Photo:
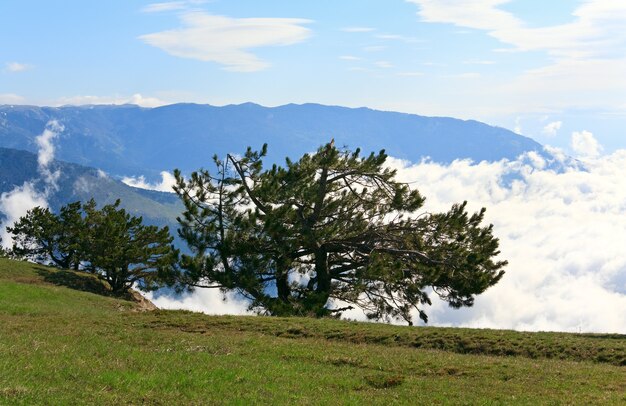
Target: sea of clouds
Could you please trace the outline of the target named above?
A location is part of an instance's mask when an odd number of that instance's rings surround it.
[[[447,165],[426,162],[414,165],[396,160],[391,161],[401,180],[415,183],[427,198],[425,209],[429,211],[444,211],[454,202],[467,200],[471,211],[487,207],[486,222],[494,224],[494,234],[500,238],[501,257],[509,261],[505,275],[499,283],[478,297],[473,308],[453,310],[439,300],[428,311],[433,325],[446,325],[524,330],[541,330],[611,332],[626,332],[626,179],[626,151],[622,150],[609,155],[589,157],[577,162],[564,161],[553,170],[541,156],[532,153],[515,161],[473,164],[468,161],[457,161]]]
[[[427,199],[424,210],[432,212],[448,210],[453,203],[467,200],[469,209],[475,211],[486,206],[486,223],[494,224],[494,233],[500,239],[501,257],[509,261],[503,280],[477,297],[474,307],[457,310],[436,299],[426,311],[430,317],[429,325],[511,329],[536,331],[603,332],[626,332],[626,160],[626,150],[620,150],[608,155],[600,155],[601,148],[590,133],[573,133],[572,148],[578,159],[568,158],[561,150],[549,149],[552,159],[533,152],[525,155],[514,161],[482,162],[477,164],[467,160],[456,161],[448,165],[425,161],[417,164],[390,158],[389,165],[398,171],[398,179],[418,188]],[[158,306],[166,308],[184,308],[216,314],[245,313],[246,303],[230,295],[226,301],[216,290],[199,290],[192,294],[177,298],[162,296],[153,298]],[[354,319],[365,319],[361,311],[350,311],[345,316]]]

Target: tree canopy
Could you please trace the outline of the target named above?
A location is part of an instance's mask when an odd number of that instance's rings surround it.
[[[12,255],[44,263],[50,263],[63,268],[81,269],[98,275],[109,283],[113,292],[117,294],[123,294],[135,283],[145,290],[151,290],[170,282],[175,274],[175,266],[179,253],[172,245],[173,238],[166,227],[161,228],[144,225],[141,217],[132,216],[123,209],[119,208],[120,200],[98,209],[96,203],[93,199],[86,203],[76,202],[62,207],[57,215],[46,208],[36,207],[30,210],[11,227],[7,228],[14,240]]]
[[[412,312],[416,311],[422,320],[428,321],[423,306],[431,304],[429,293],[433,292],[454,307],[472,306],[475,296],[501,280],[506,261],[496,260],[499,240],[493,236],[491,225],[482,226],[485,210],[469,215],[465,203],[455,204],[447,213],[420,212],[425,200],[421,193],[394,179],[397,172],[385,166],[387,156],[384,151],[362,157],[358,149],[353,152],[336,148],[332,142],[313,153],[305,155],[297,161],[287,159],[284,167],[275,165],[268,169],[263,168],[266,145],[259,151],[248,149],[242,157],[228,155],[223,161],[214,156],[215,173],[200,169],[187,179],[177,170],[175,190],[186,206],[180,221],[179,235],[188,243],[193,255],[183,255],[181,281],[188,286],[214,288],[236,292],[250,299],[252,309],[274,315],[336,315],[355,306],[363,309],[370,318],[385,320],[396,318],[412,323]]]
[[[7,231],[13,235],[13,244],[12,253],[16,256],[44,263],[51,262],[58,267],[77,270],[81,261],[80,254],[82,241],[84,237],[84,221],[81,214],[81,202],[75,202],[62,207],[58,215],[51,212],[48,208],[36,207],[27,211],[27,214],[14,223],[12,227],[8,227]]]

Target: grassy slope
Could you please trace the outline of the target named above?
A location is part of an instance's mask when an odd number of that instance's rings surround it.
[[[100,289],[97,280],[29,264],[0,259],[0,404],[115,404],[211,404],[234,403],[248,404],[291,403],[316,404],[405,403],[418,404],[535,403],[618,404],[626,403],[626,337],[615,335],[530,334],[501,331],[398,327],[326,320],[285,319],[253,317],[212,317],[186,312],[162,311],[143,313],[135,311],[133,303],[90,293]],[[511,354],[522,354],[526,356],[505,356],[462,354],[456,352]]]

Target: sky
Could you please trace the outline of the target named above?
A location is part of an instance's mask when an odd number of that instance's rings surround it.
[[[626,258],[623,247],[626,236],[626,135],[626,2],[614,0],[559,1],[519,0],[377,0],[307,1],[233,0],[152,2],[148,1],[0,1],[0,103],[41,105],[135,103],[149,108],[181,101],[222,105],[252,101],[267,106],[310,102],[479,120],[513,130],[546,145],[562,171],[533,152],[514,161],[472,163],[460,160],[447,165],[390,160],[400,179],[415,184],[426,198],[426,211],[446,211],[453,203],[468,200],[472,210],[487,207],[487,218],[501,242],[501,257],[509,261],[504,279],[477,298],[475,307],[453,311],[437,300],[427,310],[431,324],[535,330],[626,332]],[[51,122],[38,138],[40,174],[47,189],[34,191],[33,180],[0,197],[0,210],[13,220],[35,204],[44,205],[57,175],[46,168],[54,153],[54,138],[64,129]],[[212,289],[177,298],[151,296],[159,306],[194,309],[212,313],[245,313],[246,305],[231,295],[226,302]],[[125,182],[146,188],[169,190],[172,175],[164,171],[162,183],[153,186],[141,178],[124,178]],[[347,316],[363,319],[357,312]]]
[[[0,103],[41,105],[131,103],[152,107],[181,101],[219,105],[253,102],[268,106],[310,102],[479,120],[514,130],[540,142],[572,151],[572,133],[590,132],[607,154],[626,146],[622,128],[626,128],[626,3],[618,0],[392,0],[293,1],[261,0],[108,1],[67,0],[60,2],[25,0],[0,2],[0,39]]]

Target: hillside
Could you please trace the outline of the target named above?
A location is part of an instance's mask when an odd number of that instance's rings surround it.
[[[257,317],[210,316],[180,311],[140,312],[134,303],[92,293],[102,291],[101,285],[93,277],[0,258],[0,404],[364,404],[482,404],[486,403],[527,404],[623,404],[626,400],[626,336],[540,333],[519,333],[507,331],[404,327],[340,321]]]
[[[51,189],[47,199],[49,205],[53,210],[57,210],[62,206],[75,201],[86,201],[93,198],[101,205],[112,203],[117,199],[121,199],[123,207],[134,215],[143,216],[145,223],[159,225],[167,225],[174,231],[177,226],[176,218],[182,211],[183,205],[175,194],[144,190],[131,187],[111,177],[107,176],[95,169],[61,161],[53,161],[50,165],[50,170],[60,172],[56,190]],[[5,148],[0,148],[0,194],[10,191],[26,182],[34,182],[36,190],[41,191],[44,187],[39,184],[41,176],[38,172],[37,156],[29,152]]]
[[[192,104],[178,104],[154,108],[143,108],[131,105],[117,106],[66,106],[57,108],[28,106],[0,106],[0,147],[5,147],[36,151],[34,138],[40,134],[48,121],[54,119],[64,125],[65,131],[56,142],[59,159],[99,168],[117,176],[146,175],[152,179],[158,178],[159,171],[178,168],[186,172],[210,166],[213,154],[243,153],[248,145],[259,149],[263,143],[269,143],[269,161],[280,162],[287,156],[293,158],[314,150],[334,137],[338,146],[359,147],[367,153],[384,149],[392,156],[417,162],[426,155],[439,162],[450,162],[455,159],[470,158],[476,161],[494,161],[506,158],[512,159],[527,151],[542,151],[542,146],[531,139],[501,128],[474,121],[467,121],[444,117],[430,117],[360,108],[356,109],[312,104],[297,105],[293,104],[270,108],[250,103],[220,107]]]

